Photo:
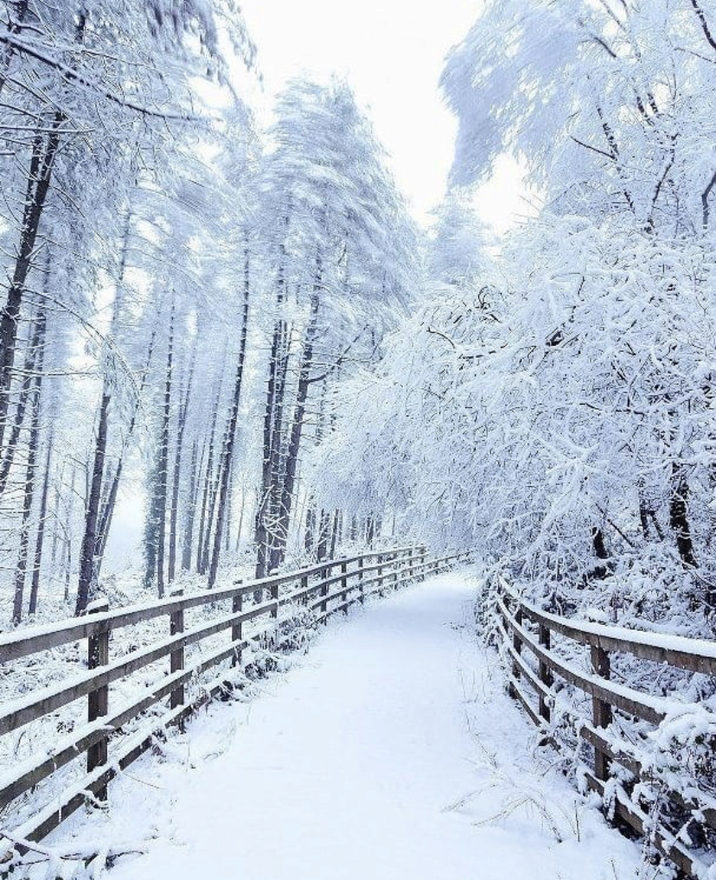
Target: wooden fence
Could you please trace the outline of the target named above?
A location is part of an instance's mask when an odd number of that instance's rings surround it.
[[[226,673],[204,687],[199,696],[188,700],[185,689],[190,680],[225,661],[240,666],[244,649],[270,636],[280,626],[310,613],[312,620],[321,620],[374,593],[434,574],[467,557],[464,553],[429,559],[425,548],[407,547],[324,561],[312,567],[188,596],[175,595],[148,603],[111,610],[96,603],[87,615],[46,626],[21,629],[0,636],[0,672],[12,669],[7,664],[62,646],[87,640],[86,669],[50,687],[37,689],[0,706],[0,735],[6,735],[84,697],[87,701],[87,722],[47,744],[37,754],[0,774],[0,842],[0,867],[28,849],[26,843],[39,841],[89,799],[104,799],[109,781],[150,747],[156,734],[183,721],[202,704],[227,691]],[[50,794],[49,802],[19,824],[12,822],[12,808],[17,799],[84,754],[87,768],[81,778]],[[158,618],[168,620],[167,637],[146,647],[130,650],[112,661],[110,656],[111,636],[116,630]],[[168,670],[157,672],[157,680],[136,698],[120,706],[110,705],[110,686],[165,657],[169,659]],[[185,629],[185,612],[207,606],[219,612],[222,603],[230,605],[230,613],[219,613],[195,628]],[[185,650],[227,630],[230,636],[226,643],[185,660]],[[164,710],[132,733],[121,732],[124,725],[166,700]],[[245,633],[244,625],[265,617],[264,626]]]
[[[700,725],[715,730],[716,716],[700,706],[650,694],[612,680],[612,661],[615,654],[626,655],[689,671],[716,676],[716,642],[669,636],[646,631],[572,620],[548,613],[516,595],[504,581],[498,581],[495,604],[498,625],[494,628],[506,662],[510,694],[519,701],[532,721],[544,730],[544,741],[560,748],[551,723],[555,711],[588,746],[593,756],[593,768],[585,770],[587,784],[613,806],[613,815],[637,836],[648,835],[655,848],[687,877],[705,877],[709,866],[709,839],[716,826],[716,800],[712,793],[716,780],[713,765],[705,770],[698,786],[677,792],[674,778],[668,786],[643,767],[643,751],[650,746],[640,730],[631,738],[619,733],[621,727],[634,729],[633,722],[637,719],[653,731],[664,721],[692,710],[698,713]],[[583,717],[573,703],[559,694],[560,681],[575,687],[592,699],[591,717]],[[657,817],[639,796],[632,797],[636,783],[658,787],[665,802]],[[566,655],[569,642],[589,648],[589,669]],[[669,818],[681,827],[666,828]],[[534,702],[529,699],[525,686],[534,693]],[[615,773],[614,764],[624,769]]]

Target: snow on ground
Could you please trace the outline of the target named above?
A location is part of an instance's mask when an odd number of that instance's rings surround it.
[[[251,701],[215,705],[169,741],[164,758],[146,755],[110,788],[110,811],[81,815],[67,823],[46,842],[64,851],[92,846],[146,851],[119,857],[110,875],[113,880],[450,880],[521,878],[532,880],[626,880],[654,877],[654,867],[641,867],[640,849],[607,826],[595,806],[582,798],[561,775],[531,750],[533,731],[504,692],[495,654],[479,645],[473,618],[474,580],[450,573],[410,587],[330,625],[290,670],[259,682],[260,691]]]

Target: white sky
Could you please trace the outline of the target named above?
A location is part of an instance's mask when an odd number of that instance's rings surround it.
[[[392,169],[418,220],[425,220],[430,209],[442,199],[452,159],[456,122],[443,103],[438,84],[445,56],[452,45],[460,41],[480,12],[482,0],[286,0],[240,0],[250,33],[258,48],[258,61],[268,96],[273,96],[292,77],[305,72],[322,80],[334,73],[346,76],[362,106],[367,107],[377,133],[392,158]],[[509,168],[490,186],[483,190],[478,204],[484,219],[500,231],[508,222],[513,210],[518,210],[514,170]]]

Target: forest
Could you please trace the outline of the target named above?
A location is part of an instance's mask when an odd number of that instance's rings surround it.
[[[36,0],[6,0],[2,34],[2,242],[6,291],[0,326],[0,431],[1,613],[6,625],[82,612],[96,595],[164,594],[174,583],[209,590],[230,570],[262,575],[301,561],[335,555],[336,548],[400,537],[436,547],[476,548],[487,566],[510,571],[538,595],[598,605],[613,618],[683,613],[684,625],[708,629],[716,591],[714,553],[713,246],[715,183],[713,98],[716,24],[711,7],[696,0],[504,3],[488,6],[446,62],[440,86],[459,123],[450,187],[428,230],[413,220],[367,117],[345,81],[293,80],[275,102],[268,125],[261,125],[257,51],[236,3],[162,0],[52,4]],[[517,157],[525,171],[531,209],[514,230],[496,240],[480,219],[472,193],[504,153]],[[120,563],[109,573],[103,561],[114,543]]]
[[[716,591],[714,554],[713,203],[716,196],[713,101],[716,23],[711,7],[696,0],[491,3],[447,58],[440,86],[459,123],[450,187],[427,230],[411,217],[369,120],[345,81],[292,80],[261,125],[258,55],[236,3],[162,0],[52,4],[36,0],[6,0],[2,41],[2,243],[6,290],[0,325],[0,431],[1,613],[6,625],[84,612],[92,598],[163,594],[175,584],[203,590],[236,570],[259,577],[305,560],[335,556],[337,547],[408,538],[436,548],[476,549],[487,568],[509,571],[534,593],[565,605],[593,604],[615,619],[677,615],[675,623],[708,632]],[[496,240],[480,219],[473,191],[506,153],[523,166],[531,206],[515,229]],[[103,561],[115,545],[120,562],[112,572]]]
[[[260,130],[249,98],[256,87],[255,50],[234,2],[51,3],[4,2],[2,98],[2,235],[6,288],[1,324],[0,437],[0,515],[2,523],[2,618],[7,624],[84,612],[89,601],[117,590],[161,596],[179,579],[210,590],[223,569],[241,563],[261,576],[291,559],[326,555],[344,538],[372,540],[384,510],[378,504],[359,519],[354,511],[322,506],[308,468],[315,449],[332,430],[339,407],[338,386],[348,376],[378,360],[386,333],[418,288],[417,233],[383,160],[381,147],[346,83],[294,81],[276,103],[269,131]],[[124,540],[115,516],[123,495],[132,524],[141,523],[141,540],[120,558],[132,574],[122,585],[102,565],[109,543]]]

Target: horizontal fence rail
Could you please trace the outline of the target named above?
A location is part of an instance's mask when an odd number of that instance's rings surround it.
[[[226,672],[201,689],[199,696],[187,699],[186,684],[224,661],[242,668],[242,651],[267,641],[287,624],[298,623],[307,614],[310,622],[318,622],[374,594],[440,572],[469,557],[465,552],[430,559],[424,547],[406,547],[323,561],[310,567],[184,597],[178,593],[162,600],[110,610],[106,604],[94,603],[84,617],[0,634],[0,671],[8,670],[8,664],[86,640],[85,668],[48,687],[33,689],[10,702],[0,703],[0,735],[9,734],[39,720],[53,717],[54,712],[78,700],[86,699],[87,721],[63,736],[55,735],[51,745],[0,773],[0,877],[13,858],[29,850],[28,844],[39,841],[89,799],[104,800],[109,781],[150,747],[155,736],[171,726],[178,725],[209,700],[228,692]],[[87,772],[60,790],[51,792],[46,803],[19,824],[12,822],[10,808],[30,791],[84,754]],[[120,629],[160,618],[167,620],[166,637],[112,659],[110,649],[112,634]],[[166,657],[170,663],[148,686],[136,688],[135,697],[117,706],[110,698],[110,686]],[[217,609],[224,602],[230,609],[188,629],[185,612],[195,609]],[[193,655],[188,664],[184,650],[228,630],[228,642]],[[158,707],[161,712],[147,717],[147,723],[133,733],[123,733],[122,727]],[[263,619],[263,624],[246,631],[245,625]]]
[[[716,831],[716,799],[713,794],[716,777],[701,779],[697,788],[690,784],[686,792],[678,791],[674,781],[665,793],[663,780],[658,782],[661,797],[666,798],[667,810],[661,816],[677,817],[678,828],[668,827],[661,817],[652,815],[644,791],[657,782],[652,773],[644,768],[640,746],[648,748],[648,734],[641,730],[627,737],[623,731],[630,721],[654,731],[665,721],[691,711],[698,712],[701,725],[716,731],[716,717],[702,706],[651,694],[612,680],[612,656],[625,655],[711,676],[716,675],[716,642],[693,639],[563,618],[523,600],[503,579],[498,579],[494,600],[496,626],[493,632],[499,643],[507,673],[509,694],[520,703],[531,720],[544,731],[543,742],[559,748],[553,725],[555,713],[590,748],[594,765],[583,770],[588,786],[602,796],[617,819],[639,836],[647,835],[657,851],[673,863],[685,877],[704,878],[714,858],[706,854],[710,832]],[[561,691],[564,682],[591,697],[591,713],[587,718]],[[576,662],[569,644],[589,647],[589,664]],[[525,686],[535,694],[535,701],[530,700]],[[562,638],[561,651],[554,642]]]

